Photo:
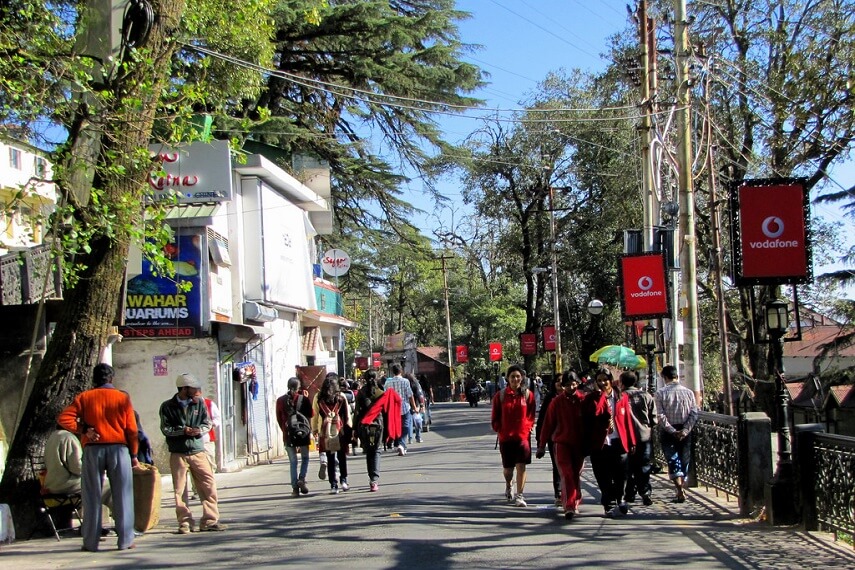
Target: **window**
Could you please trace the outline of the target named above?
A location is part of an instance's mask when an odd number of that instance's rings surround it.
[[[35,175],[39,177],[43,177],[46,175],[47,167],[46,169],[47,164],[45,159],[40,157],[35,157]]]
[[[22,170],[22,154],[21,150],[13,147],[9,147],[9,161],[10,167],[18,170]]]

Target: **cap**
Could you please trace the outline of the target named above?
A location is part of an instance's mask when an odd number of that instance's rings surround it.
[[[200,389],[202,388],[201,383],[194,375],[188,373],[184,373],[179,375],[176,379],[176,385],[178,388],[187,387],[193,388]]]

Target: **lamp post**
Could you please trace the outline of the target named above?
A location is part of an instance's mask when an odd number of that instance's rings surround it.
[[[778,432],[778,460],[775,473],[770,483],[771,489],[769,495],[771,502],[768,508],[772,525],[789,525],[798,522],[798,517],[795,511],[793,471],[789,423],[788,396],[783,375],[783,337],[789,326],[788,306],[785,301],[774,299],[765,305],[765,319],[771,343],[769,366],[775,378],[777,398]]]
[[[656,347],[656,340],[657,330],[655,326],[648,322],[642,330],[642,339],[641,343],[646,350],[647,362],[647,389],[650,394],[655,393],[655,382],[654,351]]]
[[[549,210],[550,226],[551,248],[550,252],[551,256],[551,276],[552,290],[553,312],[555,331],[555,353],[554,373],[553,378],[558,378],[562,371],[561,332],[559,309],[559,299],[557,265],[557,251],[555,223],[554,206],[554,189],[550,184],[549,191]]]

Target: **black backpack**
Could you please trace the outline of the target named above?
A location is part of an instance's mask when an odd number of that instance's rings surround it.
[[[360,423],[358,427],[358,433],[363,447],[368,447],[375,448],[379,446],[383,440],[384,427],[383,414],[379,412],[369,424]]]
[[[299,395],[295,404],[289,396],[288,401],[288,415],[287,426],[289,441],[292,445],[304,445],[308,443],[311,433],[311,427],[308,419],[304,414],[299,411],[304,397],[303,395]]]

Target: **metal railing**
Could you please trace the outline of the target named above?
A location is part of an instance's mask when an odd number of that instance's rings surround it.
[[[0,256],[0,304],[8,306],[37,303],[43,296],[47,299],[61,298],[61,275],[54,260],[49,246],[43,245],[34,247]]]
[[[704,412],[700,412],[698,421],[693,431],[693,460],[695,477],[699,483],[735,497],[739,497],[739,471],[738,418],[733,416]]]
[[[820,530],[849,536],[850,541],[855,545],[855,438],[809,431],[799,438],[798,468],[802,483],[803,503],[805,528],[809,530]]]

